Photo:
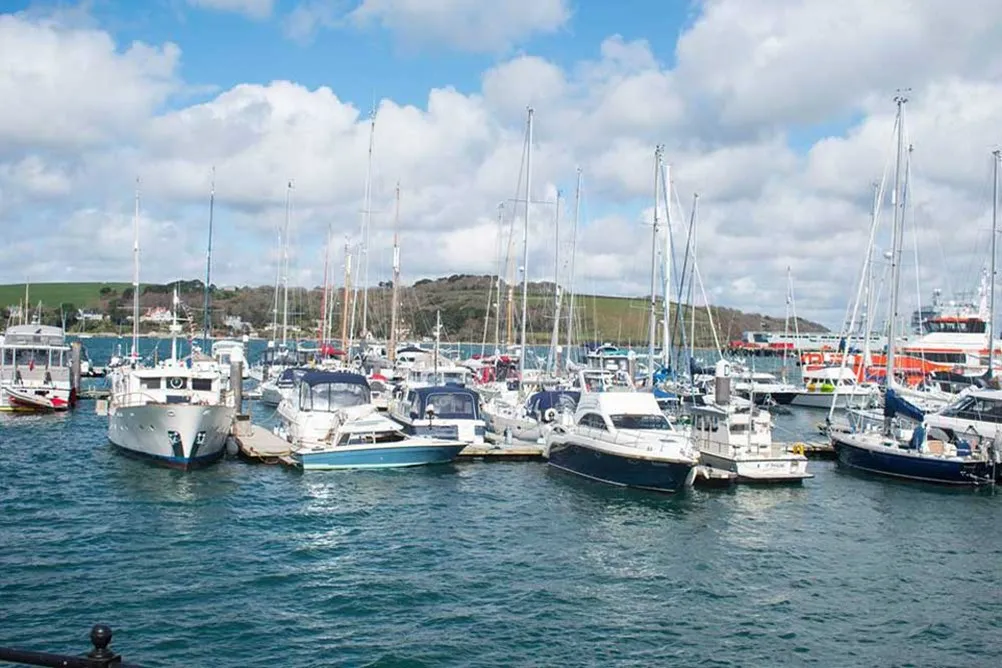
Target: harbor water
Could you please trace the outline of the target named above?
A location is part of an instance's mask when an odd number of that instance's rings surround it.
[[[228,459],[207,470],[181,474],[122,457],[106,443],[106,421],[86,402],[69,415],[0,417],[0,644],[75,654],[86,649],[90,624],[104,621],[115,629],[114,647],[129,661],[149,666],[766,666],[1002,666],[1002,516],[999,496],[890,482],[846,473],[831,462],[810,462],[815,477],[800,486],[694,490],[681,498],[614,489],[549,470],[542,462],[464,462],[442,467],[390,471],[300,472]],[[797,411],[776,417],[778,440],[813,438],[818,412]],[[256,421],[268,422],[269,414],[254,406]]]

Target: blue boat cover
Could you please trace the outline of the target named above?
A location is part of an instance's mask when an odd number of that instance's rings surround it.
[[[574,410],[580,398],[580,391],[540,391],[530,396],[527,405],[529,412],[533,414],[540,415],[550,408],[557,410],[564,408]]]
[[[411,391],[416,395],[422,417],[430,404],[436,407],[435,416],[441,419],[479,419],[479,396],[474,390],[457,385],[450,384],[446,386],[432,386],[416,388]]]
[[[889,418],[900,414],[921,424],[924,420],[924,415],[923,411],[913,404],[898,395],[892,388],[888,388],[885,394],[884,412],[884,416]]]
[[[307,370],[302,376],[300,381],[311,386],[330,383],[337,383],[356,384],[368,388],[368,383],[365,376],[356,373],[339,371]]]

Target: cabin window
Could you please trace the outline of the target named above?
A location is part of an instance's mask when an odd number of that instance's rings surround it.
[[[648,414],[650,415],[637,415],[619,414],[610,416],[613,424],[616,428],[621,429],[654,430],[670,430],[671,428],[666,418],[662,415]]]
[[[953,405],[941,412],[942,416],[993,423],[1002,423],[1002,402],[970,396],[960,400]]]
[[[213,383],[211,379],[193,378],[191,381],[191,386],[192,390],[199,391],[212,391],[213,387]]]
[[[603,417],[596,414],[585,414],[579,421],[579,425],[590,428],[605,430],[607,430],[607,426]]]
[[[187,379],[183,377],[170,377],[165,379],[166,385],[167,388],[173,390],[184,390],[187,386]]]
[[[161,380],[158,376],[154,378],[140,378],[140,387],[144,389],[161,389]]]
[[[304,409],[329,412],[342,408],[367,404],[370,400],[369,387],[354,383],[333,382],[335,383],[324,383],[311,386],[305,386],[303,392],[308,392],[308,399]]]
[[[742,434],[748,432],[748,425],[743,423],[735,423],[730,425],[730,432],[733,434]]]
[[[444,419],[477,419],[476,405],[473,397],[469,394],[457,393],[435,392],[426,396],[426,405],[435,407],[435,416]]]

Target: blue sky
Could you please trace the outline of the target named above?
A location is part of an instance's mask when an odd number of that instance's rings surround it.
[[[122,44],[137,40],[152,44],[173,41],[183,49],[181,73],[187,84],[225,89],[240,83],[265,83],[282,78],[311,87],[330,86],[340,98],[362,108],[369,108],[373,94],[403,103],[424,106],[430,88],[452,86],[468,94],[478,90],[482,73],[494,64],[519,52],[537,55],[570,69],[581,60],[597,58],[600,42],[611,34],[620,33],[626,40],[646,39],[657,57],[666,67],[673,64],[675,39],[694,14],[688,2],[648,0],[575,0],[570,23],[554,32],[531,36],[506,50],[485,54],[457,52],[448,48],[410,47],[397,43],[391,34],[375,26],[364,28],[321,28],[311,41],[294,40],[285,34],[284,21],[300,0],[276,0],[272,17],[260,20],[225,11],[193,7],[183,0],[92,0],[86,4],[90,15]],[[73,6],[64,2],[2,0],[0,10],[13,11]],[[340,1],[345,14],[359,3],[352,0]]]
[[[585,191],[578,267],[592,292],[644,294],[647,283],[653,145],[664,142],[683,210],[699,190],[700,267],[712,302],[781,313],[785,302],[785,268],[792,265],[800,304],[826,323],[842,317],[866,235],[871,185],[887,162],[895,87],[912,86],[910,140],[917,142],[916,219],[935,233],[922,241],[936,262],[923,266],[928,284],[949,284],[946,258],[966,265],[986,225],[983,160],[997,140],[997,62],[1002,62],[998,17],[956,12],[946,3],[915,1],[903,23],[893,2],[796,0],[508,0],[504,3],[440,0],[275,0],[266,17],[211,9],[204,5],[265,6],[268,0],[86,0],[82,3],[0,0],[0,97],[18,102],[0,106],[0,225],[36,223],[36,237],[0,248],[0,280],[113,279],[111,266],[128,266],[132,180],[142,174],[149,251],[143,267],[151,281],[202,272],[208,173],[218,166],[218,274],[224,283],[268,283],[286,179],[296,178],[297,237],[306,240],[301,281],[317,281],[316,246],[330,224],[339,238],[358,233],[371,100],[387,100],[377,119],[374,166],[377,185],[373,280],[385,278],[393,182],[403,182],[405,278],[493,271],[496,202],[513,196],[526,104],[536,107],[534,198],[561,187],[570,219],[576,166],[584,170]],[[530,277],[549,280],[553,265],[551,215],[536,213]],[[330,8],[329,24],[304,41],[288,34],[290,17],[317,5]],[[344,18],[363,4],[379,21],[361,25]],[[92,243],[99,253],[79,254],[79,245]],[[675,211],[680,227],[688,211]]]

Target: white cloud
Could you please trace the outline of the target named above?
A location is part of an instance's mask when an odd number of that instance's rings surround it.
[[[188,4],[196,7],[223,12],[230,12],[240,14],[257,20],[265,19],[272,15],[274,0],[187,0]]]
[[[985,258],[990,190],[988,154],[998,141],[995,119],[1002,104],[1002,40],[992,41],[994,4],[984,3],[980,20],[951,15],[934,3],[892,2],[871,10],[883,18],[908,10],[900,21],[878,21],[852,4],[707,0],[677,45],[675,66],[660,64],[645,41],[608,36],[589,60],[564,65],[529,53],[503,59],[482,74],[479,91],[433,88],[419,105],[384,99],[378,103],[374,149],[370,281],[388,279],[394,184],[400,180],[404,279],[495,270],[497,203],[516,224],[515,248],[520,250],[521,208],[514,206],[527,105],[536,109],[532,199],[552,201],[557,187],[564,189],[562,239],[569,239],[575,166],[584,170],[585,194],[576,266],[581,289],[643,295],[648,289],[654,144],[662,142],[682,207],[672,212],[676,241],[682,245],[693,192],[701,193],[697,223],[700,272],[712,300],[747,310],[783,314],[786,266],[792,267],[799,313],[837,326],[853,288],[869,226],[870,184],[880,178],[890,155],[894,108],[889,98],[898,82],[913,88],[908,108],[915,220],[921,227],[922,287],[969,288]],[[23,101],[0,108],[0,225],[7,229],[30,224],[35,233],[0,250],[0,281],[57,279],[127,279],[133,178],[142,175],[144,196],[144,276],[156,281],[200,273],[210,169],[217,168],[217,273],[223,283],[271,284],[276,231],[284,219],[285,182],[293,178],[294,232],[299,279],[319,283],[323,239],[329,224],[338,238],[358,239],[369,136],[369,115],[341,98],[337,88],[310,88],[293,81],[234,85],[197,104],[163,110],[164,101],[184,85],[177,75],[180,52],[174,45],[120,45],[96,26],[24,15],[1,15],[0,20],[0,98]],[[408,40],[428,39],[465,49],[481,28],[477,43],[497,50],[534,32],[557,29],[565,21],[544,2],[530,25],[508,21],[509,5],[366,2],[351,19],[378,22]],[[538,203],[532,208],[529,273],[534,280],[553,277],[554,207]],[[790,143],[795,128],[832,123],[829,137]],[[317,2],[321,23],[342,21],[333,4]],[[914,302],[914,269],[902,289]],[[460,42],[447,31],[463,26]]]
[[[358,6],[346,13],[340,0],[305,0],[298,4],[286,19],[286,31],[293,39],[309,41],[319,29],[351,25],[362,28],[374,25],[390,31],[407,46],[449,47],[468,52],[495,52],[504,50],[538,33],[552,33],[565,25],[571,15],[567,0],[509,0],[499,3],[483,2],[479,0],[362,0]]]
[[[108,34],[96,29],[67,26],[52,18],[36,20],[17,14],[0,14],[0,101],[0,156],[4,145],[66,149],[112,140],[128,140],[130,132],[141,126],[177,86],[176,73],[180,52],[177,46],[169,42],[157,47],[135,42],[122,51]]]

